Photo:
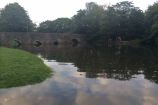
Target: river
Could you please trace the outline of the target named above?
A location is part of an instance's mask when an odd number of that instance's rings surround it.
[[[0,89],[0,105],[158,105],[158,50],[154,48],[140,47],[135,48],[127,46],[108,47],[94,48],[96,47],[80,46],[76,47],[70,46],[53,46],[50,45],[46,46],[35,47],[31,46],[24,46],[20,48],[35,54],[43,60],[45,64],[49,66],[54,72],[52,77],[38,84],[31,85],[6,89]]]

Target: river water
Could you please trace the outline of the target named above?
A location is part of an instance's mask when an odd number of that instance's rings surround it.
[[[0,89],[0,105],[158,105],[158,50],[154,48],[138,47],[136,48],[124,46],[95,48],[96,47],[87,47],[57,46],[53,46],[49,45],[47,46],[36,47],[30,46],[23,46],[21,49],[32,52],[43,59],[44,63],[50,67],[54,71],[52,77],[38,84],[25,86],[6,89]]]

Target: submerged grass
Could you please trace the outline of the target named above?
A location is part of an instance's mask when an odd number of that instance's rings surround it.
[[[41,59],[32,54],[21,50],[13,49],[8,48],[0,47],[0,88],[5,88],[21,86],[25,85],[38,83],[46,79],[46,78],[51,76],[51,72],[50,68],[45,65]]]

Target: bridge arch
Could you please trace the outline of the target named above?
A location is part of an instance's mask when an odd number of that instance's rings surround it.
[[[22,43],[20,40],[16,39],[14,39],[11,44],[13,47],[19,47],[23,44]]]
[[[33,43],[34,46],[36,47],[40,47],[42,44],[42,42],[38,40],[35,40]]]
[[[78,46],[78,45],[80,41],[79,39],[75,38],[73,38],[72,41],[72,46]]]
[[[62,42],[61,39],[57,39],[52,43],[57,46],[58,45]]]

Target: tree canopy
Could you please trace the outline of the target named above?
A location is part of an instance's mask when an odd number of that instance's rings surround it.
[[[68,18],[59,18],[53,21],[47,21],[40,23],[40,24],[37,30],[40,32],[51,32],[58,33],[71,32],[72,28],[72,20]]]
[[[7,32],[22,32],[33,31],[34,27],[34,25],[30,19],[27,13],[24,9],[25,8],[21,7],[18,3],[12,3],[7,5],[6,4],[5,8],[3,8],[0,12],[0,31]]]
[[[155,2],[153,5],[149,6],[146,12],[145,11],[146,19],[146,29],[148,34],[153,34],[151,35],[155,34],[158,34],[157,32],[158,28],[157,29],[158,25],[158,2]]]
[[[86,5],[86,9],[80,10],[79,10],[77,14],[72,17],[73,22],[74,26],[74,31],[75,33],[86,34],[95,34],[99,32],[100,28],[100,24],[104,11],[104,7],[102,6],[100,6],[93,2],[88,3]]]
[[[158,8],[158,2],[154,3],[154,5],[150,6],[149,7],[146,12],[144,12],[139,8],[135,6],[134,6],[133,2],[125,1],[123,1],[110,6],[103,5],[99,5],[94,2],[87,3],[85,9],[82,9],[78,11],[77,12],[71,19],[65,18],[60,18],[53,21],[47,21],[43,22],[39,25],[38,30],[40,32],[56,32],[58,33],[69,32],[73,33],[84,34],[86,39],[93,40],[93,41],[100,40],[107,40],[110,38],[115,39],[119,37],[120,37],[124,40],[143,39],[150,36],[150,35],[157,34]]]
[[[118,3],[115,5],[109,6],[105,12],[104,15],[104,17],[101,23],[101,33],[113,37],[121,36],[122,37],[125,39],[129,39],[142,37],[144,34],[144,15],[142,11],[138,8],[134,6],[132,2],[125,1],[123,2]]]
[[[17,3],[12,3],[5,6],[5,8],[1,9],[0,12],[0,31],[9,32],[22,32],[33,31],[37,30],[38,32],[67,33],[74,33],[83,34],[83,38],[84,37],[87,39],[88,36],[88,39],[94,41],[98,40],[102,40],[104,41],[109,39],[115,39],[119,37],[120,37],[124,40],[142,39],[153,36],[158,34],[158,2],[156,2],[152,5],[148,7],[148,9],[144,12],[139,8],[135,6],[132,2],[127,1],[123,1],[123,2],[116,3],[115,5],[105,6],[107,5],[98,5],[98,4],[94,2],[90,2],[86,4],[86,8],[78,11],[77,12],[72,18],[59,18],[55,20],[49,20],[41,22],[37,28],[35,30],[35,26],[32,22],[24,8],[22,7]]]

